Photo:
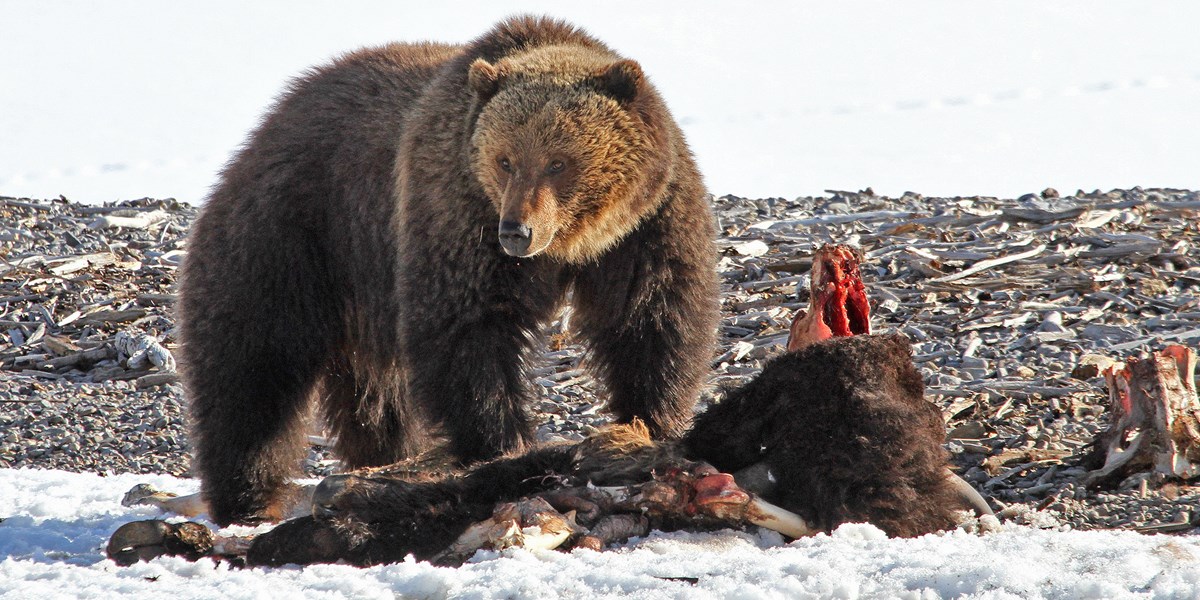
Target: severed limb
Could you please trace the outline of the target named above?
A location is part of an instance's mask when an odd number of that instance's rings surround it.
[[[1097,437],[1093,452],[1102,455],[1104,465],[1085,476],[1085,483],[1090,486],[1104,485],[1140,470],[1147,470],[1164,476],[1188,480],[1200,476],[1200,401],[1197,397],[1195,381],[1196,353],[1185,346],[1172,345],[1147,357],[1131,358],[1124,364],[1118,363],[1104,369],[1110,400],[1110,427]]]
[[[460,564],[480,549],[497,550],[513,547],[548,549],[580,547],[599,550],[608,544],[647,534],[652,525],[670,523],[675,529],[692,525],[708,527],[757,525],[795,538],[813,535],[818,531],[800,517],[739,488],[731,475],[718,472],[709,465],[698,463],[691,469],[672,469],[642,484],[626,486],[567,488],[516,502],[497,505],[491,518],[471,525],[449,548],[432,559],[436,564]],[[560,512],[565,506],[584,507],[602,514],[589,528],[578,523],[575,510]]]
[[[241,536],[219,536],[203,524],[194,522],[170,523],[160,520],[142,520],[124,524],[111,536],[106,548],[106,555],[119,565],[128,566],[140,561],[147,561],[159,556],[179,556],[194,561],[206,556],[234,558],[245,556],[253,537]]]

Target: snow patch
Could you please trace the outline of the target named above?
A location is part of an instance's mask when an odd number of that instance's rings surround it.
[[[1166,536],[1113,531],[1052,531],[1007,524],[988,536],[955,531],[909,539],[890,539],[870,524],[845,524],[831,533],[786,543],[774,532],[653,533],[604,552],[579,550],[569,553],[515,549],[479,553],[460,569],[435,567],[415,560],[363,569],[343,565],[242,569],[206,560],[194,563],[168,556],[122,569],[104,558],[102,549],[109,535],[125,521],[161,517],[153,508],[122,508],[119,498],[133,485],[147,481],[164,490],[194,492],[196,481],[165,476],[124,475],[109,477],[44,470],[0,469],[0,566],[0,598],[109,598],[119,596],[260,598],[512,598],[570,597],[575,598],[912,598],[1193,598],[1200,594],[1200,535]]]

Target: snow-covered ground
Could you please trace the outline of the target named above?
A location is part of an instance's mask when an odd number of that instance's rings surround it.
[[[219,168],[288,78],[345,50],[392,40],[469,40],[509,13],[550,13],[575,22],[643,64],[683,125],[713,192],[754,197],[802,195],[872,186],[881,193],[1017,195],[1051,186],[1066,192],[1131,186],[1200,187],[1200,4],[1192,1],[1117,2],[1017,0],[1001,3],[943,1],[771,2],[738,3],[707,0],[682,2],[531,0],[416,3],[379,0],[318,4],[285,0],[148,2],[131,0],[30,2],[0,1],[0,194],[71,198],[91,202],[147,196],[201,201]]]
[[[831,534],[784,544],[777,535],[730,532],[703,534],[654,534],[613,551],[479,553],[472,562],[455,570],[413,561],[365,569],[332,564],[295,568],[239,570],[210,562],[163,558],[123,569],[104,559],[102,548],[110,534],[124,521],[161,516],[151,508],[121,508],[119,498],[140,481],[176,491],[194,491],[195,482],[164,476],[70,474],[56,471],[0,469],[0,570],[0,598],[20,599],[69,597],[110,599],[121,595],[148,598],[503,598],[599,597],[688,598],[881,598],[922,600],[936,598],[1196,598],[1200,593],[1200,537],[1143,536],[1132,532],[1059,532],[1007,525],[1001,532],[983,536],[957,532],[906,540],[890,539],[870,525],[846,525]]]

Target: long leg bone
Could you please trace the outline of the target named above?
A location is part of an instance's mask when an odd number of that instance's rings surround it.
[[[120,501],[122,506],[130,507],[140,505],[148,505],[157,507],[165,512],[193,518],[206,513],[207,509],[199,494],[194,494],[182,496],[169,492],[161,491],[148,484],[138,484],[129,490]]]
[[[796,538],[814,535],[820,531],[800,516],[767,501],[738,487],[732,475],[717,472],[710,467],[697,469],[698,477],[682,472],[669,473],[641,486],[598,488],[612,495],[617,506],[658,516],[683,518],[701,515],[732,525],[753,524]]]
[[[165,512],[190,518],[194,518],[208,513],[208,509],[199,493],[181,496],[173,493],[159,490],[148,484],[138,484],[129,490],[121,500],[122,506],[130,507],[141,505],[154,506]],[[313,492],[317,486],[312,484],[293,484],[287,489],[283,500],[285,511],[283,520],[311,514]]]
[[[735,522],[745,522],[776,531],[792,538],[799,538],[814,535],[819,532],[798,515],[768,502],[738,488],[732,475],[717,473],[702,477],[693,484],[698,493],[694,502],[706,512],[720,519]]]

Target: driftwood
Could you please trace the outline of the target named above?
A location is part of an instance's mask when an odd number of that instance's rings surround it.
[[[1091,485],[1103,485],[1137,472],[1149,470],[1162,476],[1190,480],[1200,475],[1200,401],[1197,397],[1195,381],[1196,352],[1184,346],[1172,345],[1147,357],[1129,359],[1125,364],[1113,364],[1102,370],[1108,385],[1111,408],[1111,427],[1096,438],[1095,451],[1104,457],[1104,465],[1088,475],[1085,482]]]
[[[172,372],[176,371],[176,364],[171,352],[161,345],[158,339],[153,336],[142,333],[131,333],[122,331],[117,334],[114,340],[114,346],[124,359],[128,369],[139,369],[144,368],[151,364],[165,371]]]
[[[98,217],[91,222],[88,226],[93,229],[103,229],[119,227],[138,229],[145,229],[169,219],[168,213],[160,210],[154,210],[133,216],[120,216],[111,214]]]
[[[173,301],[174,274],[183,255],[181,234],[196,211],[173,201],[148,200],[129,201],[117,206],[85,206],[56,201],[43,203],[0,198],[0,369],[21,378],[62,381],[63,385],[138,379],[140,389],[177,381],[170,352],[176,344],[169,306]]]

